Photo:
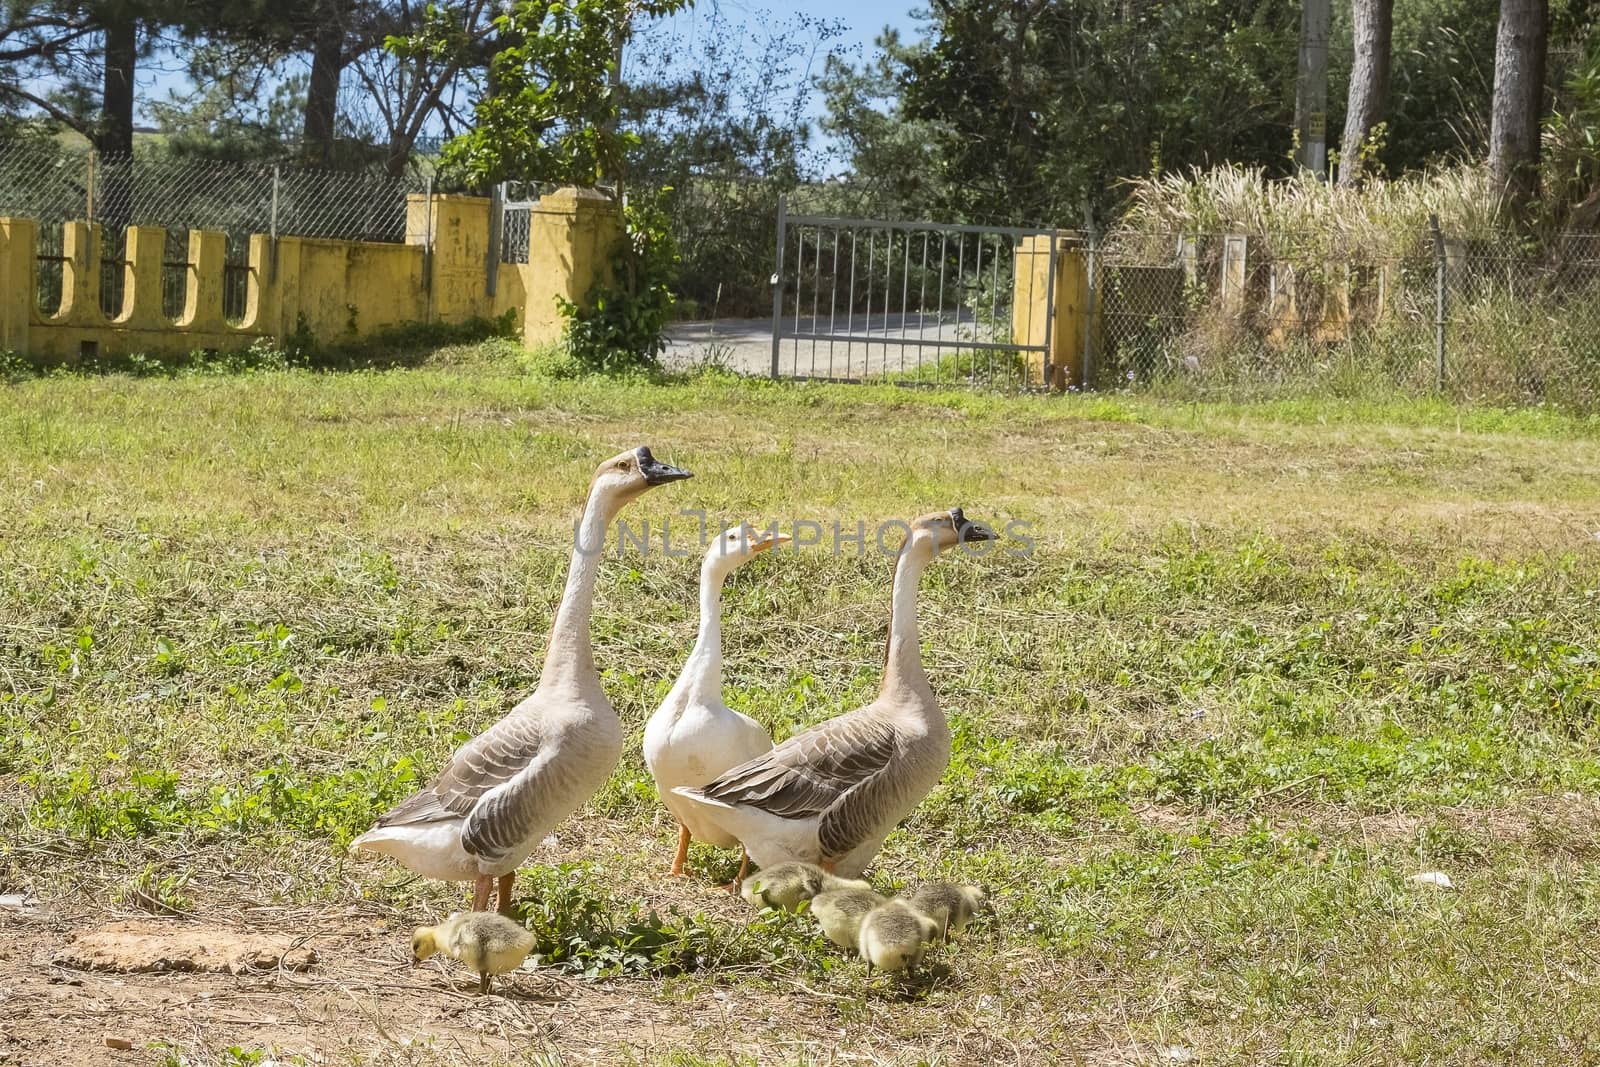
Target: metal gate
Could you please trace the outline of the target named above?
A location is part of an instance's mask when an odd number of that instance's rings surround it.
[[[771,279],[773,291],[771,377],[856,382],[874,380],[913,384],[971,384],[1014,388],[1039,387],[1049,382],[1056,265],[1055,230],[880,220],[788,214],[785,197],[778,204],[776,269]]]

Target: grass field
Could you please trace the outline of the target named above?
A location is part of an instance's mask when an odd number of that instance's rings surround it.
[[[1308,402],[1236,407],[1088,397],[1014,398],[873,388],[778,386],[711,377],[662,383],[544,378],[495,342],[417,368],[379,373],[53,378],[0,387],[0,895],[0,1063],[1034,1063],[1550,1063],[1600,1060],[1600,423],[1547,414]],[[956,733],[945,782],[891,839],[872,876],[882,889],[934,875],[986,882],[998,897],[995,916],[941,955],[934,980],[908,986],[865,976],[796,918],[758,915],[710,887],[733,873],[735,855],[695,846],[693,881],[666,878],[673,836],[637,750],[640,731],[692,644],[697,559],[634,551],[609,558],[597,591],[595,656],[632,741],[609,785],[525,868],[518,886],[546,965],[514,982],[516,996],[473,999],[463,972],[407,968],[409,927],[460,905],[463,888],[415,881],[385,859],[345,857],[347,841],[533,686],[583,489],[596,461],[641,441],[698,476],[647,495],[627,513],[635,526],[701,507],[715,519],[872,523],[954,505],[993,524],[1028,523],[1033,553],[940,561],[923,586],[923,656]],[[725,604],[726,698],[782,735],[869,700],[878,680],[891,562],[822,548],[759,560],[733,578]],[[292,936],[319,956],[311,970],[188,975],[83,972],[55,961],[75,937],[117,925]],[[1409,880],[1444,871],[1453,890]]]

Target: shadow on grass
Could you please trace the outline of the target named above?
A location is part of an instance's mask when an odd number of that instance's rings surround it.
[[[119,375],[150,378],[167,378],[198,375],[223,375],[295,369],[335,372],[414,367],[436,362],[440,351],[497,339],[513,340],[517,337],[516,308],[497,318],[474,318],[461,323],[407,323],[381,330],[358,340],[321,342],[303,328],[280,340],[264,336],[245,348],[229,351],[198,349],[186,353],[161,355],[134,353],[119,355],[88,355],[68,364],[48,363],[10,352],[0,352],[0,382],[61,375],[84,376]]]

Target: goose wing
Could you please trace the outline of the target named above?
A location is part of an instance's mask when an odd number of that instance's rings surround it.
[[[460,747],[435,782],[378,818],[377,827],[416,826],[445,821],[462,821],[462,847],[473,856],[500,856],[523,839],[537,812],[537,778],[534,773],[547,746],[537,719],[513,714]]]
[[[778,817],[795,820],[818,819],[819,842],[826,855],[843,855],[868,835],[880,820],[888,772],[899,747],[894,725],[865,710],[830,720],[792,737],[770,751],[733,768],[695,792],[712,801],[755,808]]]

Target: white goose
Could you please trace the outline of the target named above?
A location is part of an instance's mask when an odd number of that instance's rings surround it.
[[[994,533],[981,524],[968,522],[959,508],[920,517],[912,522],[896,563],[884,680],[874,703],[800,732],[768,752],[730,770],[700,788],[680,787],[675,792],[710,806],[717,826],[743,843],[750,858],[762,867],[792,861],[811,862],[848,879],[858,877],[894,826],[918,804],[943,775],[950,755],[950,730],[921,665],[916,610],[920,574],[940,550],[962,542],[994,539]]]
[[[708,806],[672,790],[706,784],[723,772],[771,749],[773,742],[765,729],[755,719],[727,708],[721,697],[721,598],[725,577],[760,553],[790,540],[789,536],[773,533],[758,536],[748,523],[718,535],[710,545],[701,566],[699,586],[699,635],[679,679],[646,725],[642,750],[663,802],[679,824],[677,849],[670,874],[682,874],[691,837],[724,847],[737,847],[739,840],[719,827],[708,815]],[[738,877],[743,878],[748,860],[746,856]]]
[[[607,460],[596,470],[578,530],[562,600],[556,614],[537,689],[497,723],[460,747],[434,783],[386,813],[350,847],[389,854],[423,877],[475,881],[473,911],[483,911],[497,877],[500,912],[509,912],[516,868],[548,831],[578,808],[602,785],[622,754],[622,727],[602,688],[592,658],[590,619],[593,590],[607,530],[618,511],[651,487],[690,477],[689,472],[661,463],[643,446]]]

